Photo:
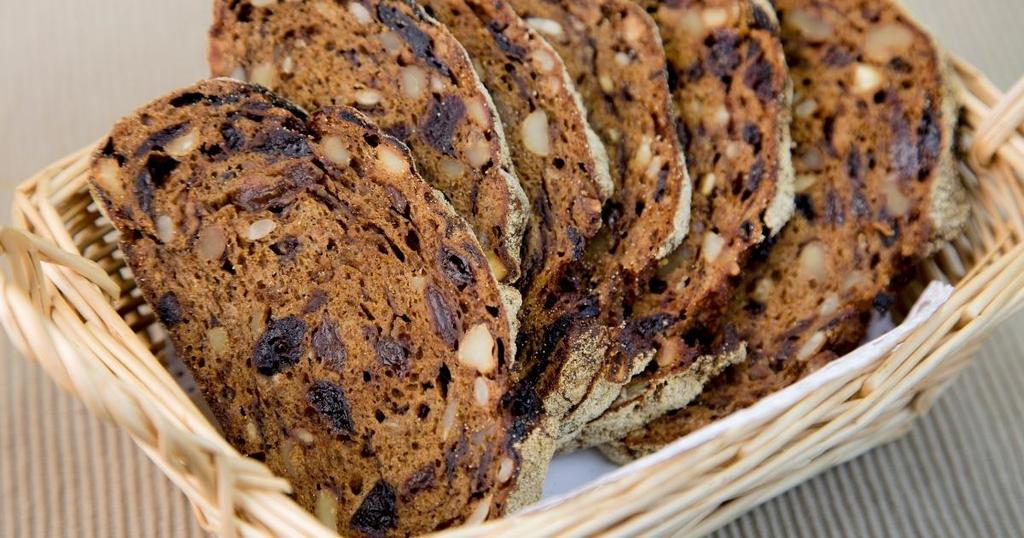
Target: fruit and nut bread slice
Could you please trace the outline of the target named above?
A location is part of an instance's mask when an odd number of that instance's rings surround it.
[[[562,311],[557,305],[574,300],[564,297],[566,283],[582,261],[588,244],[602,226],[602,206],[613,190],[604,146],[588,125],[586,112],[563,62],[556,51],[515,13],[507,3],[499,0],[426,0],[422,5],[429,14],[445,24],[466,49],[507,130],[510,153],[519,178],[531,202],[532,216],[525,240],[522,259],[523,275],[516,285],[524,297],[520,314],[521,332],[528,342],[559,321]],[[546,452],[554,454],[549,425],[532,424],[522,430],[521,443],[545,447]],[[514,495],[513,505],[527,504],[539,498],[540,481]],[[535,362],[537,347],[524,343],[516,364],[524,366]],[[577,349],[597,350],[593,342],[574,342]],[[543,479],[543,469],[523,471]],[[582,333],[580,337],[601,337],[601,333]],[[557,424],[558,417],[549,415],[545,421]],[[602,354],[597,351],[590,361],[597,362]]]
[[[600,415],[615,398],[622,383],[636,373],[632,363],[634,354],[609,354],[618,347],[626,302],[635,296],[640,276],[683,240],[689,220],[690,185],[676,131],[661,42],[653,22],[639,6],[625,0],[604,0],[588,3],[517,0],[510,3],[520,15],[558,51],[586,107],[590,124],[603,140],[609,154],[611,177],[616,189],[602,210],[603,228],[586,249],[583,259],[561,280],[558,300],[545,302],[549,322],[523,339],[516,372],[525,395],[521,402],[534,402],[533,406],[519,406],[520,417],[545,416],[547,423],[539,427],[560,444],[576,436],[580,427]],[[619,359],[627,355],[628,361],[608,361],[609,356]]]
[[[736,279],[740,277],[752,249],[779,232],[793,212],[793,175],[790,159],[789,123],[791,90],[777,22],[769,5],[754,0],[700,0],[686,3],[641,1],[659,26],[669,64],[669,80],[678,114],[679,132],[694,185],[689,233],[683,243],[663,260],[647,284],[647,290],[632,306],[636,336],[657,350],[645,371],[624,387],[617,400],[601,418],[586,427],[578,444],[587,445],[612,440],[664,413],[683,406],[697,394],[704,382],[727,366],[745,358],[740,339],[726,338],[717,345],[708,345]]]
[[[528,203],[513,170],[500,121],[465,52],[453,36],[411,0],[379,0],[267,2],[216,0],[210,36],[209,61],[213,75],[240,78],[263,85],[310,110],[327,105],[350,105],[366,114],[389,134],[406,143],[412,151],[419,171],[429,183],[443,192],[459,213],[472,224],[500,281],[513,282],[519,275],[521,242],[529,212]]]
[[[623,461],[638,457],[786,386],[856,347],[863,337],[871,309],[884,311],[893,303],[904,269],[932,250],[937,242],[956,235],[968,215],[964,192],[954,166],[953,143],[957,109],[943,57],[927,34],[894,4],[880,0],[776,0],[786,52],[796,90],[792,128],[797,179],[797,213],[770,250],[747,270],[725,316],[725,329],[748,341],[749,360],[716,378],[692,404],[626,436],[625,440],[604,447],[613,458]]]
[[[143,294],[169,332],[176,352],[190,369],[228,440],[242,453],[262,461],[292,484],[296,500],[342,534],[379,536],[420,534],[502,514],[526,455],[515,452],[510,441],[511,417],[501,402],[509,387],[513,315],[472,231],[443,198],[416,174],[408,149],[351,108],[329,106],[310,117],[256,85],[217,78],[158,99],[117,124],[95,156],[91,171],[92,194],[121,234],[120,246]]]
[[[605,228],[591,249],[596,282],[602,295],[633,295],[632,287],[653,262],[671,252],[685,237],[689,221],[691,187],[682,150],[677,136],[662,44],[656,25],[639,6],[628,0],[599,0],[591,2],[536,0],[511,0],[511,4],[530,26],[537,30],[560,54],[586,106],[589,122],[606,145],[615,192],[605,207]],[[600,302],[614,308],[618,299],[609,298]]]
[[[524,23],[508,4],[498,0],[426,0],[423,5],[427,12],[446,25],[467,50],[508,131],[508,143],[517,174],[530,200],[533,211],[523,251],[523,276],[516,285],[523,295],[522,321],[524,331],[541,328],[550,323],[551,306],[560,294],[560,282],[569,266],[580,262],[588,242],[600,230],[602,203],[613,191],[604,146],[587,124],[586,113],[562,62],[555,50]]]

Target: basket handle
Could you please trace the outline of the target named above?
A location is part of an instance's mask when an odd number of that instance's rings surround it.
[[[975,140],[971,149],[972,156],[982,165],[988,165],[1000,147],[1024,124],[1024,78],[1022,78],[999,101],[986,116],[976,130]]]

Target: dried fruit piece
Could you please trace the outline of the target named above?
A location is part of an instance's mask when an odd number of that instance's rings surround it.
[[[397,501],[395,492],[392,486],[385,481],[379,480],[373,487],[363,500],[359,507],[351,518],[350,525],[352,529],[371,536],[379,536],[398,527]]]
[[[333,433],[343,435],[352,435],[356,432],[348,400],[342,388],[331,382],[321,380],[313,383],[307,393],[306,398],[309,404],[318,412],[326,418]]]
[[[264,375],[273,375],[278,373],[283,369],[296,363],[301,357],[304,350],[303,342],[307,325],[302,319],[292,316],[271,321],[258,341],[253,351],[252,362],[257,371]]]
[[[347,350],[340,336],[337,325],[330,317],[325,316],[313,333],[312,342],[313,349],[317,359],[328,368],[340,372],[347,357]]]

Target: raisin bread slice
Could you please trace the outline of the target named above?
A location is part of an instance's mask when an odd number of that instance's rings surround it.
[[[638,457],[786,386],[856,347],[862,339],[870,309],[885,310],[893,303],[904,271],[938,242],[956,236],[967,216],[966,198],[954,165],[953,147],[957,109],[943,57],[927,34],[894,4],[881,0],[776,0],[788,59],[797,89],[793,127],[798,212],[767,255],[746,272],[724,319],[726,327],[748,341],[751,359],[716,378],[692,404],[629,434],[623,441],[604,447],[619,462]]]
[[[507,392],[514,338],[510,321],[516,312],[489,269],[485,254],[467,225],[438,193],[418,177],[407,149],[351,108],[325,108],[311,117],[257,86],[220,78],[200,83],[157,100],[118,123],[95,156],[90,177],[94,196],[121,234],[121,248],[144,296],[168,330],[177,353],[189,367],[229,441],[241,452],[263,461],[292,484],[297,501],[342,533],[377,536],[419,534],[500,515],[527,456],[511,445],[511,418],[501,401]]]
[[[690,182],[676,134],[662,48],[656,27],[642,9],[624,0],[604,0],[592,3],[522,1],[511,4],[557,49],[578,89],[592,125],[598,130],[610,152],[615,192],[603,209],[603,228],[587,248],[583,260],[573,266],[559,283],[559,295],[544,303],[547,314],[544,325],[524,334],[515,371],[521,391],[518,418],[532,425],[525,443],[541,444],[551,449],[576,436],[581,426],[600,415],[618,394],[621,384],[637,373],[635,366],[645,364],[633,354],[615,354],[627,303],[634,297],[643,273],[681,241],[689,221]]]
[[[711,347],[708,336],[717,331],[719,317],[751,251],[782,228],[793,210],[793,174],[790,159],[789,127],[791,89],[776,20],[770,7],[756,0],[698,0],[683,4],[650,0],[640,2],[657,22],[664,40],[680,135],[695,184],[689,234],[681,246],[663,260],[644,293],[631,308],[637,333],[658,351],[643,373],[631,381],[606,413],[584,429],[577,445],[591,445],[615,439],[650,420],[689,402],[708,379],[746,356],[741,340],[729,337]]]
[[[551,305],[560,293],[560,282],[567,269],[580,261],[588,242],[600,228],[602,203],[613,191],[604,146],[589,127],[584,109],[562,62],[555,51],[520,19],[508,4],[497,0],[428,0],[422,3],[426,11],[447,26],[465,47],[493,100],[503,124],[509,128],[508,144],[518,176],[531,201],[533,213],[524,248],[523,275],[516,287],[523,293],[522,323],[524,331],[539,329],[550,323]]]
[[[533,0],[511,0],[511,4],[530,25],[544,36],[562,57],[587,109],[589,122],[605,143],[617,192],[605,206],[605,229],[590,250],[595,282],[605,308],[615,308],[619,299],[606,296],[616,293],[627,297],[636,294],[632,288],[651,265],[672,251],[685,237],[689,223],[691,185],[677,134],[666,72],[666,61],[657,27],[644,10],[629,0],[600,0],[592,2]]]
[[[419,170],[431,184],[441,191],[474,228],[500,281],[513,282],[519,275],[520,246],[529,212],[527,201],[510,162],[502,125],[461,44],[411,0],[353,0],[349,2],[260,2],[216,0],[210,36],[209,62],[214,75],[241,77],[268,87],[309,110],[328,105],[352,105],[369,116],[387,132],[407,144],[412,150]]]

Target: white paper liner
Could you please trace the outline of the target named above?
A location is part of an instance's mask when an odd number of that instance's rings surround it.
[[[736,412],[729,416],[681,438],[657,452],[620,468],[604,459],[595,449],[556,457],[549,469],[544,492],[544,499],[519,513],[526,513],[560,503],[577,494],[617,480],[639,470],[659,463],[680,453],[694,449],[714,439],[723,432],[750,424],[763,422],[796,404],[808,393],[830,382],[873,365],[901,343],[911,332],[922,324],[946,302],[954,290],[951,285],[933,281],[924,291],[902,323],[796,383],[763,399],[753,406]],[[878,334],[877,330],[885,326],[885,320],[881,320],[869,334]]]

